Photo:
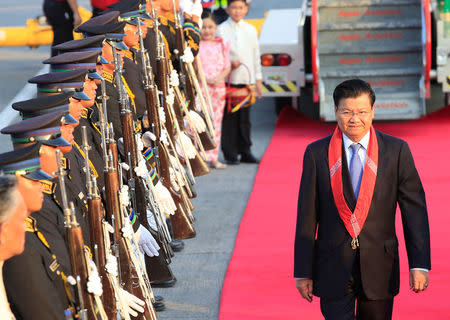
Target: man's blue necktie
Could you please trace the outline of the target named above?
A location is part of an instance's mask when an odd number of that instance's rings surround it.
[[[358,154],[359,149],[361,148],[361,144],[357,143],[353,143],[350,147],[352,151],[352,156],[350,164],[350,175],[355,197],[357,200],[360,187],[361,180],[362,176],[363,168],[361,160]]]

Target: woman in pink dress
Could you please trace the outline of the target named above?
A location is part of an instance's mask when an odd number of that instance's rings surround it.
[[[211,168],[222,169],[226,168],[226,165],[218,161],[219,148],[221,133],[221,126],[225,104],[226,94],[225,79],[228,75],[231,69],[229,57],[229,43],[225,43],[220,37],[216,36],[217,24],[215,18],[210,12],[202,18],[203,23],[201,31],[201,37],[199,54],[204,70],[206,78],[214,112],[215,140],[217,148],[206,152]]]

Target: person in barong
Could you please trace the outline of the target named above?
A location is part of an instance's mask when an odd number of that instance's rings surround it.
[[[397,204],[400,208],[406,247],[408,256],[410,289],[416,293],[426,290],[429,283],[428,272],[431,268],[429,224],[424,190],[410,150],[406,142],[377,130],[373,126],[375,94],[369,84],[359,79],[343,81],[335,89],[333,94],[337,126],[333,134],[308,145],[304,153],[303,170],[299,194],[295,244],[294,275],[297,287],[302,297],[311,302],[314,295],[320,298],[320,308],[325,319],[384,319],[392,319],[393,299],[398,294],[400,281],[398,243],[395,227],[395,220]]]

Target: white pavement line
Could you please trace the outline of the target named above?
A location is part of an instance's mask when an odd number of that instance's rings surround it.
[[[13,120],[17,118],[18,114],[16,110],[12,109],[11,105],[15,102],[25,100],[31,99],[36,96],[36,85],[34,84],[27,83],[21,91],[8,103],[2,108],[4,110],[0,112],[0,129],[9,125]],[[49,66],[45,65],[36,75],[47,73]]]

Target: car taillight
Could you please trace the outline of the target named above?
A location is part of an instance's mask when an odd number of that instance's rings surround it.
[[[286,66],[290,64],[291,62],[291,57],[287,54],[279,54],[277,58],[277,61],[280,66]]]
[[[275,59],[273,55],[271,54],[265,54],[261,56],[261,64],[264,66],[272,66],[275,61]]]

